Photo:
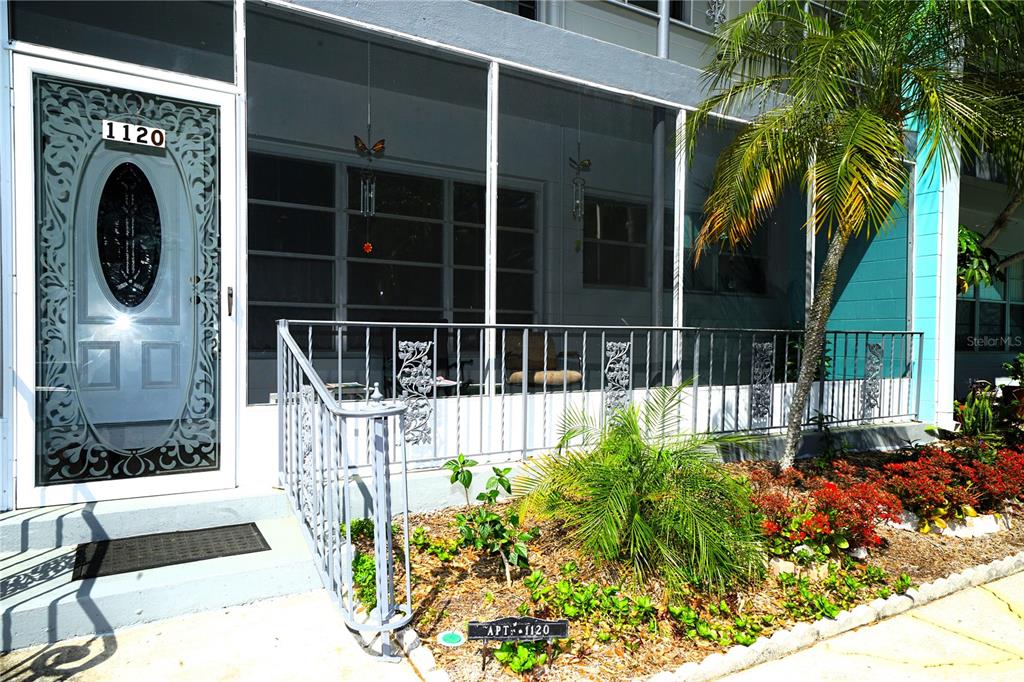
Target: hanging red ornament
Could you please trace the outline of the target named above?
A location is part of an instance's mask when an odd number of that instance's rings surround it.
[[[373,251],[373,246],[371,242],[367,241],[363,243],[363,249],[364,253],[369,254]]]

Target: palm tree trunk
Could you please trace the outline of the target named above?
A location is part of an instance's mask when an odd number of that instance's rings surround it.
[[[826,325],[831,312],[833,295],[841,259],[850,236],[841,230],[837,230],[831,239],[822,268],[806,324],[802,358],[795,392],[789,410],[785,448],[780,464],[784,469],[792,466],[800,443],[805,409],[816,374],[822,360]]]

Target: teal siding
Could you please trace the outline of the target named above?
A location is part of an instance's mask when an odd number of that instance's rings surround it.
[[[905,207],[897,206],[893,208],[891,225],[877,234],[851,239],[842,261],[834,295],[834,303],[828,326],[829,330],[905,331],[907,327],[908,305],[907,296],[908,284],[908,215]],[[827,247],[823,238],[819,237],[819,260]]]

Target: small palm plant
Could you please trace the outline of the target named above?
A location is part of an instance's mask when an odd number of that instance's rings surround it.
[[[722,447],[739,442],[738,437],[680,434],[681,386],[658,389],[644,404],[623,409],[600,424],[582,410],[570,410],[564,415],[557,452],[527,464],[524,476],[516,481],[517,492],[525,493],[524,510],[563,521],[572,541],[601,560],[629,563],[638,579],[659,578],[673,591],[688,583],[718,590],[761,570],[763,559],[746,483],[727,474],[715,457]]]

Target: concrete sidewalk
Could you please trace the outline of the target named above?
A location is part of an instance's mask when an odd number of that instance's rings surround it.
[[[720,679],[730,682],[761,682],[781,680],[918,682],[955,681],[1024,681],[1024,572],[984,585],[968,589],[906,612],[890,619],[820,642],[808,649]]]
[[[70,680],[77,682],[154,682],[192,680],[205,682],[236,681],[292,681],[296,682],[358,680],[416,681],[420,679],[406,660],[396,664],[378,661],[363,651],[344,624],[341,614],[324,589],[311,592],[266,600],[246,605],[188,615],[117,630],[112,636],[79,638],[15,651],[0,658],[0,681],[14,682]]]

